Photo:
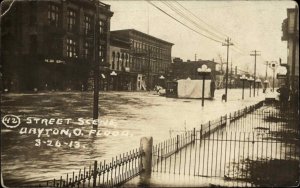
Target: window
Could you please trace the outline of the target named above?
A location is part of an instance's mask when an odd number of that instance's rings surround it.
[[[105,28],[106,30],[105,25],[105,21],[103,20],[99,20],[99,29],[100,35],[105,33]]]
[[[67,56],[73,58],[78,58],[77,53],[78,46],[77,42],[74,41],[76,40],[71,39],[67,39]]]
[[[74,31],[74,30],[76,26],[76,12],[73,10],[68,10],[68,31]]]
[[[59,7],[58,6],[53,4],[49,4],[48,7],[48,23],[53,26],[57,27],[58,25],[59,9]]]
[[[124,59],[125,61],[124,54],[123,52],[121,55],[121,69],[123,69],[124,65]]]
[[[102,63],[104,60],[104,56],[105,52],[104,54],[105,50],[105,46],[103,45],[99,45],[99,58],[101,61]]]
[[[125,57],[125,67],[128,67],[128,54],[126,52]]]
[[[91,46],[91,42],[86,41],[84,44],[84,56],[86,59],[90,59],[92,57]]]
[[[120,61],[120,53],[118,51],[117,56],[117,70],[119,70],[120,64],[119,59]]]
[[[112,69],[115,69],[115,52],[112,52]]]
[[[103,45],[99,45],[99,55],[98,53],[100,62],[104,62],[104,58],[105,54],[104,56],[105,46]]]
[[[92,17],[88,15],[85,15],[84,20],[84,31],[85,35],[91,34],[92,28]]]

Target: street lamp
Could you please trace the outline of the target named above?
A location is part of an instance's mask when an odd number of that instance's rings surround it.
[[[205,76],[210,74],[211,73],[211,69],[206,67],[208,66],[204,64],[203,63],[202,67],[197,69],[198,74],[201,76],[203,76],[203,80],[202,91],[202,108],[204,105],[204,97],[205,81]]]
[[[275,78],[275,71],[277,64],[277,62],[273,61],[271,65],[271,67],[273,71],[273,92],[274,92]]]
[[[161,80],[161,86],[164,87],[164,83],[163,85],[165,77],[162,75],[158,78]]]
[[[250,93],[250,98],[251,96],[251,84],[254,80],[254,78],[250,76],[248,79],[249,83]]]
[[[113,70],[110,74],[111,77],[112,75],[112,81],[113,89],[112,87],[113,91],[115,87],[115,81],[114,77],[118,76],[116,75],[118,74],[114,71]]]
[[[264,93],[265,93],[268,86],[269,82],[270,81],[266,80],[263,82],[264,86]]]
[[[246,79],[247,81],[247,77],[244,75],[243,74],[240,78],[241,81],[242,79],[242,100],[244,100],[244,83]]]
[[[257,96],[259,96],[259,89],[261,81],[262,80],[258,78],[258,79],[255,80],[255,81],[257,84]]]

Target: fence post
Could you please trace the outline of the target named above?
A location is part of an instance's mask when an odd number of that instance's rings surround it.
[[[176,152],[178,152],[179,148],[179,139],[180,139],[179,135],[177,135],[176,140]]]
[[[195,142],[196,138],[196,128],[193,128],[193,142]]]
[[[220,127],[222,127],[222,117],[221,115],[220,122]]]
[[[140,141],[140,144],[142,149],[144,153],[144,157],[142,157],[142,168],[145,174],[150,175],[151,175],[152,163],[152,156],[153,138],[151,137],[142,137]]]
[[[231,114],[230,112],[229,117],[229,119],[227,114],[226,116],[226,126],[229,126],[230,124],[231,118]]]
[[[201,123],[200,134],[200,139],[202,139],[202,132],[203,128],[202,130],[203,126]]]
[[[93,177],[93,187],[96,187],[97,173],[97,159],[94,163]]]
[[[210,134],[211,125],[210,120],[208,123],[209,123],[209,136],[211,133]]]
[[[144,152],[142,159],[141,158],[142,166],[142,172],[140,176],[141,179],[140,180],[141,185],[148,185],[150,180],[152,168],[152,154],[153,142],[153,138],[151,137],[142,137],[140,141],[140,145],[142,149],[143,154]]]

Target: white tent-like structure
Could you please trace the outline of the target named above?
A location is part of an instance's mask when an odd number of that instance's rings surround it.
[[[185,80],[178,80],[178,85],[177,90],[178,98],[191,98],[198,99],[202,98],[202,91],[203,81],[201,80],[192,80],[189,79]],[[211,97],[211,93],[210,88],[211,80],[205,80],[204,98],[209,98]]]

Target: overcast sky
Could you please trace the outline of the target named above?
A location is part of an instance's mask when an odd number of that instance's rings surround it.
[[[111,22],[111,30],[130,29],[135,29],[141,31],[170,42],[174,43],[172,50],[172,57],[179,57],[185,60],[189,59],[194,60],[197,53],[197,59],[213,60],[220,62],[220,54],[226,63],[226,48],[221,42],[225,42],[225,38],[229,36],[234,44],[234,46],[230,46],[229,62],[233,61],[233,66],[238,66],[239,69],[253,71],[254,67],[254,57],[249,55],[253,49],[260,51],[261,56],[257,57],[257,72],[263,76],[265,73],[265,61],[278,60],[280,56],[286,63],[287,49],[287,43],[281,40],[282,33],[281,28],[282,22],[287,16],[287,8],[294,8],[296,3],[292,1],[178,1],[178,4],[174,1],[150,1],[155,5],[201,34],[195,32],[177,22],[162,12],[146,1],[112,1],[102,1],[111,5],[111,9],[114,13]],[[201,35],[202,34],[220,42],[216,42]],[[184,16],[192,22],[187,21]]]

